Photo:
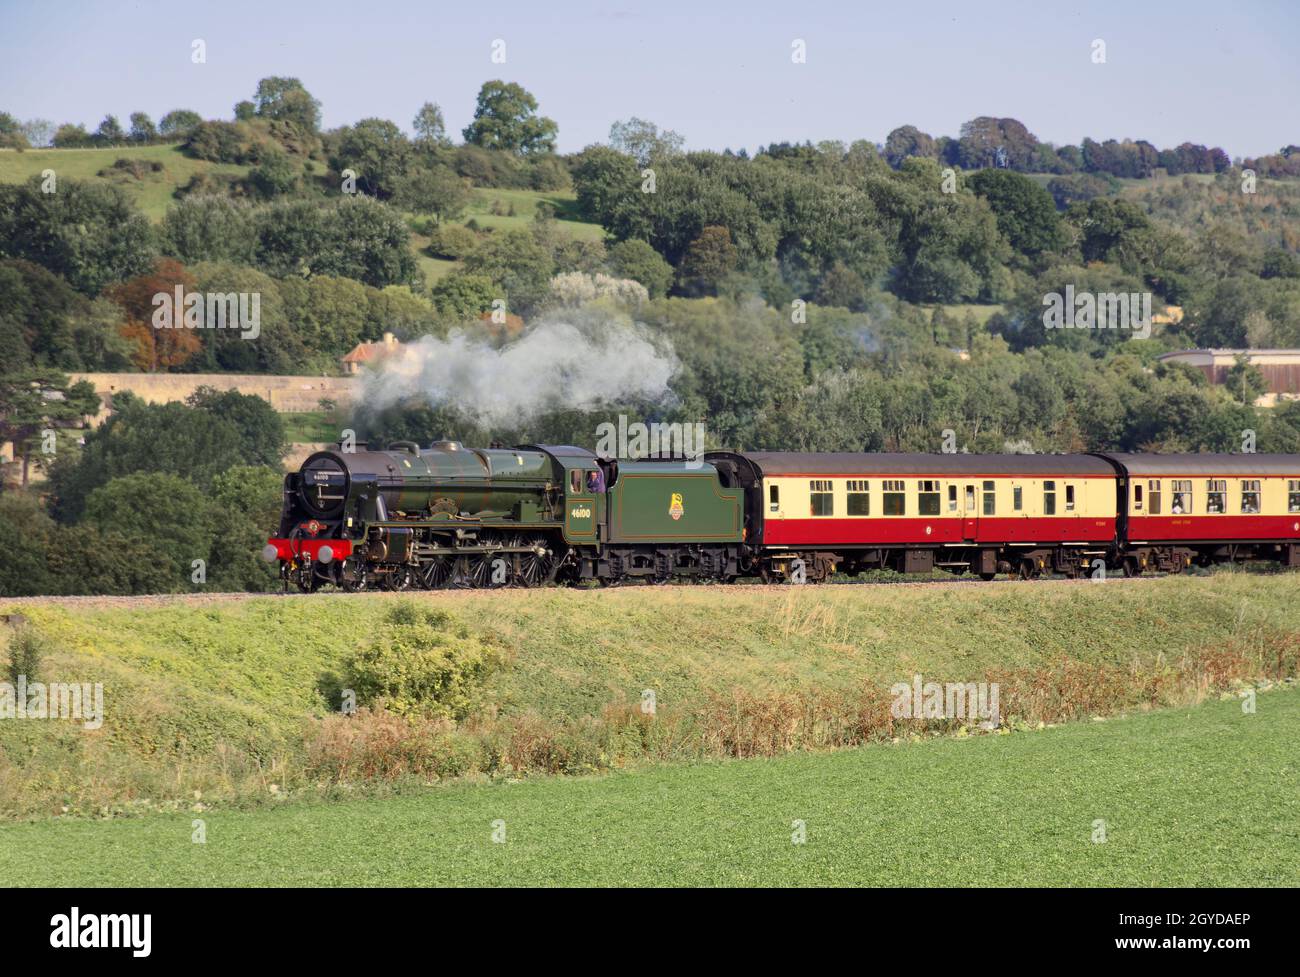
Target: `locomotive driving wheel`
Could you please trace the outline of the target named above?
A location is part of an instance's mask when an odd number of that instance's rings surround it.
[[[514,553],[514,582],[523,587],[536,587],[552,581],[558,567],[558,559],[551,547],[551,542],[544,535],[534,534],[517,536],[510,540],[511,547],[530,547],[530,552]]]
[[[420,564],[417,573],[420,584],[427,589],[443,589],[449,585],[453,576],[454,564],[451,558],[444,556],[434,556]]]

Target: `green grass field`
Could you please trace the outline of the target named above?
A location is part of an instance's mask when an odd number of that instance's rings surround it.
[[[323,411],[313,412],[286,412],[279,415],[285,429],[286,441],[301,443],[317,443],[337,440],[340,425],[335,420],[331,420],[329,412]]]
[[[1300,723],[1300,689],[1261,694],[1251,715],[1235,700],[1040,731],[648,770],[598,777],[442,787],[396,798],[303,805],[246,813],[203,813],[206,843],[192,842],[194,813],[110,822],[48,822],[0,827],[0,875],[17,885],[277,886],[282,885],[852,885],[1291,886],[1300,884],[1300,764],[1294,742]],[[793,843],[801,820],[807,840]]]
[[[158,221],[175,201],[174,191],[187,183],[196,174],[202,172],[241,176],[247,174],[248,167],[231,164],[217,164],[191,158],[181,152],[178,144],[84,149],[35,149],[18,152],[8,150],[0,151],[0,183],[19,183],[52,168],[58,177],[82,180],[103,179],[119,184],[151,220]],[[139,179],[122,175],[99,177],[97,173],[110,167],[119,158],[161,162],[164,168],[160,173],[150,173]]]
[[[188,808],[196,790],[210,808],[269,804],[271,783],[282,796],[303,800],[443,779],[597,772],[651,764],[814,751],[958,729],[892,723],[889,687],[918,673],[933,681],[998,681],[1004,722],[1017,728],[1142,708],[1192,704],[1254,680],[1284,680],[1300,671],[1300,610],[1293,575],[1221,574],[1199,578],[958,586],[692,587],[432,593],[403,598],[375,594],[62,604],[37,600],[4,601],[4,613],[23,613],[50,645],[41,673],[47,681],[103,682],[107,715],[103,728],[90,734],[68,723],[0,723],[0,819],[123,815]],[[446,612],[445,632],[487,652],[491,664],[468,689],[464,715],[448,727],[338,716],[350,656],[379,630],[388,611],[398,604]],[[639,709],[644,690],[654,691],[658,710],[652,719]]]

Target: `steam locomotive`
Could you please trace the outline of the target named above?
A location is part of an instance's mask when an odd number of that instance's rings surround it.
[[[981,576],[1177,572],[1195,564],[1269,560],[1292,568],[1300,564],[1300,455],[1136,454],[1022,455],[711,452],[700,458],[609,459],[576,446],[540,445],[472,449],[452,440],[428,446],[398,441],[385,450],[320,450],[285,478],[280,526],[263,551],[267,561],[278,561],[284,582],[309,592],[329,583],[345,590],[525,586],[592,581],[611,586],[635,579],[660,584],[676,579],[727,582],[746,576],[769,582],[821,582],[833,575],[882,568],[924,574],[938,568]]]

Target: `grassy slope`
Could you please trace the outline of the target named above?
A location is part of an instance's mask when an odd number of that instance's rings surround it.
[[[80,180],[103,179],[96,175],[120,158],[163,162],[164,171],[149,174],[142,180],[120,175],[109,178],[123,188],[150,219],[158,222],[175,200],[173,193],[200,171],[244,176],[248,167],[229,164],[216,164],[193,159],[181,153],[178,144],[96,149],[45,149],[17,152],[0,150],[0,183],[19,183],[52,167],[58,176]],[[576,220],[574,193],[480,188],[475,190],[464,220],[475,219],[481,227],[508,229],[529,227],[539,202],[545,200],[556,206],[561,228],[577,239],[600,240],[605,236],[601,226]],[[410,245],[430,285],[457,268],[459,263],[429,256],[423,249],[429,244],[428,238],[412,232]],[[494,201],[515,209],[515,216],[495,216],[490,213]]]
[[[506,663],[476,694],[476,713],[517,732],[520,722],[550,743],[543,768],[573,772],[659,759],[762,753],[860,740],[842,735],[863,705],[885,699],[889,686],[919,673],[934,681],[1000,680],[1047,665],[1046,695],[1026,710],[1008,692],[1001,707],[1008,718],[1083,715],[1139,704],[1192,702],[1229,679],[1292,674],[1300,619],[1293,576],[1221,576],[1105,584],[1053,582],[969,587],[690,588],[430,594],[412,598],[450,611],[454,623],[498,648]],[[336,707],[343,663],[396,598],[375,595],[320,595],[295,600],[273,597],[215,604],[90,608],[20,600],[4,610],[22,610],[56,647],[42,669],[47,680],[104,682],[108,722],[91,735],[64,723],[0,723],[0,816],[45,816],[68,804],[77,812],[128,811],[185,803],[196,788],[212,803],[265,801],[269,782],[311,790],[302,759],[304,728]],[[609,709],[635,713],[643,689],[656,690],[660,713],[645,743],[610,726]],[[1239,657],[1237,666],[1214,673],[1195,655],[1227,649]],[[787,720],[799,725],[793,740],[768,735]]]
[[[1300,690],[1260,695],[1254,716],[1233,701],[1037,732],[651,770],[605,777],[440,788],[421,795],[235,814],[206,814],[207,844],[192,844],[190,815],[117,822],[46,823],[0,827],[0,876],[29,885],[427,885],[431,884],[812,885],[1294,885],[1300,882],[1300,771],[1293,739],[1300,722]],[[807,843],[791,844],[792,820],[806,822]],[[489,841],[495,820],[505,820],[506,843]],[[1095,820],[1106,820],[1106,843],[1092,843]]]
[[[151,220],[159,221],[174,202],[173,192],[198,172],[244,175],[248,167],[231,164],[219,164],[193,159],[182,153],[177,144],[146,146],[128,146],[99,149],[38,149],[21,152],[0,151],[0,183],[19,183],[47,168],[54,169],[58,177],[82,180],[96,179],[99,171],[110,167],[119,158],[162,162],[164,169],[161,173],[151,173],[138,180],[128,176],[105,177],[122,187]]]

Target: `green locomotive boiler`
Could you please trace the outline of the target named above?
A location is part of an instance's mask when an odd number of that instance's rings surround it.
[[[396,442],[383,451],[334,449],[318,452],[285,478],[281,523],[263,555],[280,563],[283,580],[308,591],[329,583],[347,589],[536,586],[555,581],[596,580],[608,585],[638,578],[661,582],[685,575],[727,581],[747,571],[742,490],[728,485],[729,473],[705,462],[682,459],[611,460],[574,446],[534,445],[472,449],[453,441],[439,441],[424,449],[412,442]]]

